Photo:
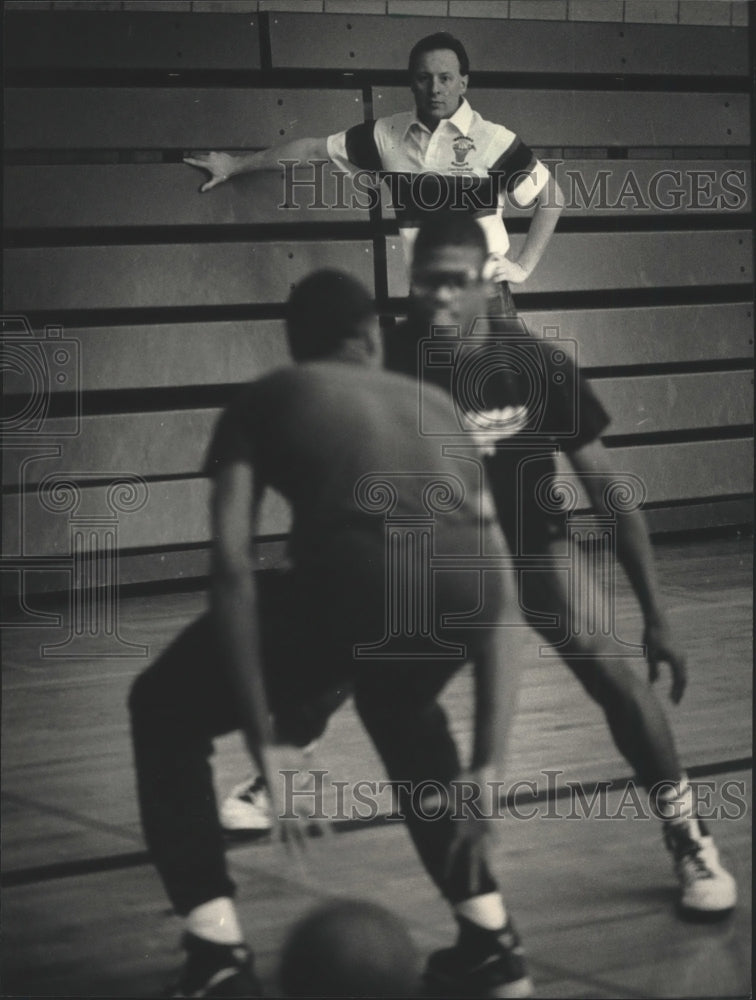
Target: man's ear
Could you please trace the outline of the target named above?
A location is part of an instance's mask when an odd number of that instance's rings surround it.
[[[469,79],[469,75],[465,75],[460,77],[462,84],[462,88],[461,93],[465,94],[468,86]]]

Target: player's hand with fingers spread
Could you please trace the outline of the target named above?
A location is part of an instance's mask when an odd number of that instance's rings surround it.
[[[523,266],[502,254],[492,253],[487,257],[484,269],[484,275],[488,280],[496,282],[520,283],[527,279],[528,273]]]
[[[330,833],[330,826],[324,818],[323,804],[320,798],[321,787],[313,770],[313,759],[302,748],[287,744],[270,744],[262,749],[265,779],[270,792],[274,830],[282,842],[289,848],[305,849],[307,836],[312,827],[317,827],[321,833]]]
[[[646,623],[643,639],[646,649],[646,655],[649,666],[649,679],[652,684],[659,678],[659,664],[665,662],[669,664],[672,677],[672,683],[670,691],[670,698],[676,704],[680,702],[683,696],[687,681],[686,659],[673,640],[666,622],[655,620]]]
[[[235,173],[235,158],[230,154],[222,152],[210,152],[190,157],[184,157],[184,162],[190,165],[209,172],[211,178],[200,187],[200,192],[207,192],[217,185],[226,181]]]

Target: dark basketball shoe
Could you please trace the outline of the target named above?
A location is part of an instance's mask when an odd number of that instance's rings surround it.
[[[262,997],[261,986],[254,974],[252,954],[246,945],[224,945],[204,940],[186,932],[182,942],[187,954],[186,962],[178,983],[166,992],[167,997],[181,998],[224,997]]]
[[[425,977],[431,995],[485,998],[523,998],[532,996],[533,988],[518,935],[510,918],[502,931],[487,931],[462,918],[457,918],[460,928],[459,938],[455,946],[435,952],[430,957],[426,966]]]

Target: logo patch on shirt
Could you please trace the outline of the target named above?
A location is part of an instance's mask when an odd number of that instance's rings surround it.
[[[475,149],[474,141],[469,137],[465,136],[458,136],[452,144],[455,157],[455,162],[451,165],[457,167],[462,167],[466,166],[466,160],[470,151]]]

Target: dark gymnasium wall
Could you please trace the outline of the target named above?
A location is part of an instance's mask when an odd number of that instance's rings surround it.
[[[749,59],[743,4],[718,4],[735,25],[541,19],[542,2],[496,18],[256,10],[233,13],[234,4],[110,5],[7,3],[4,15],[6,79],[4,309],[5,313],[4,584],[29,592],[64,587],[72,555],[74,521],[90,532],[78,547],[117,546],[121,583],[187,579],[208,572],[208,484],[200,470],[213,423],[237,384],[287,360],[281,309],[293,285],[316,266],[346,267],[373,290],[385,323],[404,312],[407,287],[395,222],[385,206],[353,206],[348,182],[341,193],[328,172],[327,197],[343,207],[306,207],[312,193],[303,187],[287,199],[278,174],[241,178],[200,197],[201,174],[180,161],[189,150],[261,148],[292,137],[326,135],[359,121],[411,107],[404,62],[412,42],[434,30],[447,29],[464,41],[471,56],[470,102],[480,113],[513,129],[551,165],[570,203],[535,275],[514,291],[529,327],[575,341],[580,360],[614,418],[606,439],[616,470],[643,478],[650,526],[657,533],[744,524],[751,519],[753,343]],[[288,528],[282,505],[272,500],[265,513],[261,552],[273,562]],[[515,247],[528,229],[528,213],[509,211]],[[125,476],[140,477],[119,490],[113,485]],[[466,10],[444,0],[439,12]]]

